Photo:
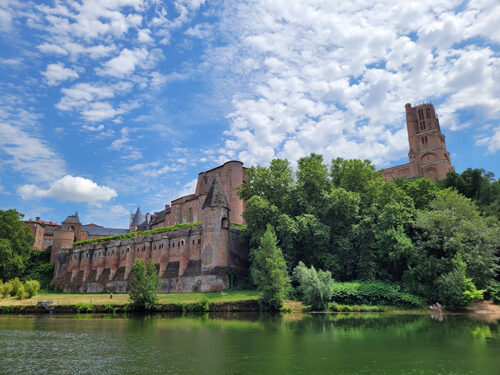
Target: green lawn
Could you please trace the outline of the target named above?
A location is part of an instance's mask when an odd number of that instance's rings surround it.
[[[35,296],[30,299],[18,300],[14,297],[3,299],[0,300],[0,306],[15,305],[36,305],[38,301],[52,301],[54,305],[73,305],[79,303],[91,303],[96,305],[109,304],[118,304],[122,305],[130,302],[128,294],[114,294],[111,300],[109,294],[84,294],[48,293]],[[203,297],[207,297],[210,302],[231,302],[249,300],[254,300],[259,298],[259,292],[255,291],[235,291],[227,290],[223,296],[219,292],[201,293],[181,293],[159,294],[159,302],[163,304],[176,303],[194,303],[200,301]]]

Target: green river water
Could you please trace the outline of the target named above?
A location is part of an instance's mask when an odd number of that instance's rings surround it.
[[[492,317],[475,318],[463,315],[447,316],[441,321],[426,314],[404,315],[373,314],[259,315],[231,315],[122,317],[107,315],[86,315],[0,316],[0,374],[253,374],[500,374],[500,321]]]

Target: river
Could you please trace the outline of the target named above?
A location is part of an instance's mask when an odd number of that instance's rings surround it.
[[[228,315],[178,316],[143,316],[83,315],[0,316],[0,374],[275,374],[467,374],[500,375],[500,321],[493,318],[480,320],[465,315],[445,316],[441,321],[426,314],[403,315],[391,314],[348,314],[286,315],[233,314]]]

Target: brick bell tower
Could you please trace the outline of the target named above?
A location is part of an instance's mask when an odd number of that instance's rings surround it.
[[[423,177],[434,180],[444,178],[449,171],[453,171],[455,168],[451,165],[450,156],[446,149],[445,138],[441,131],[438,116],[437,118],[433,104],[424,104],[413,107],[409,103],[405,105],[407,126],[409,145],[410,149],[408,154],[409,158],[409,177],[423,176]]]

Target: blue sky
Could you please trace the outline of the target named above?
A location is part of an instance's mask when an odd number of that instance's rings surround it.
[[[500,6],[497,0],[459,1],[374,2],[367,0],[345,2],[306,0],[297,1],[113,0],[71,0],[47,1],[1,0],[0,13],[0,209],[16,208],[29,218],[37,216],[59,222],[78,209],[83,222],[115,227],[127,227],[129,213],[139,205],[143,211],[159,210],[171,200],[194,191],[197,174],[233,158],[241,160],[247,165],[266,164],[276,156],[294,161],[311,152],[322,153],[328,161],[335,157],[371,159],[379,169],[407,161],[408,146],[404,118],[404,103],[434,102],[457,172],[469,167],[483,168],[500,176],[500,27]]]

